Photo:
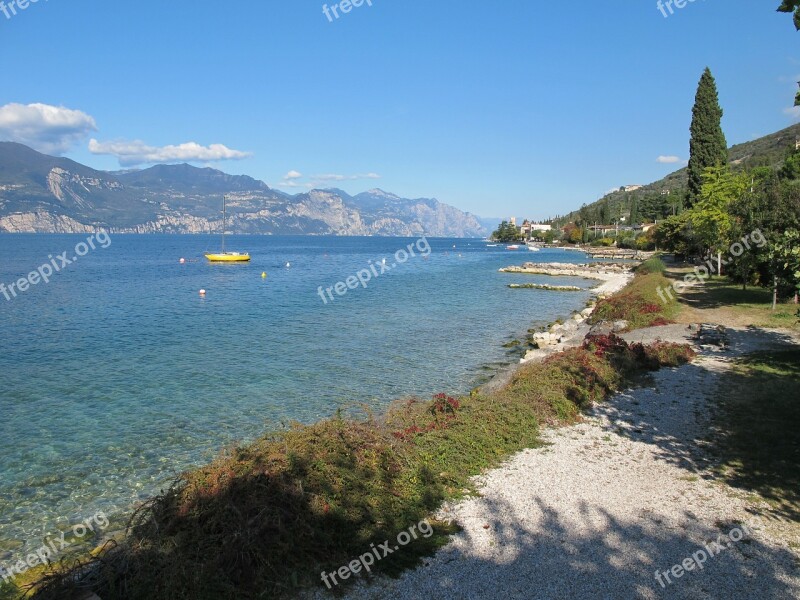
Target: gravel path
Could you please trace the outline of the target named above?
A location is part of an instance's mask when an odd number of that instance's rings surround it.
[[[647,387],[624,391],[596,409],[579,425],[544,432],[547,447],[523,452],[478,479],[482,495],[443,509],[439,517],[457,522],[464,530],[422,566],[396,580],[378,579],[348,590],[347,599],[543,599],[578,598],[775,599],[800,598],[800,570],[798,558],[780,538],[780,526],[765,520],[747,497],[712,479],[704,468],[710,463],[704,452],[713,395],[721,373],[729,368],[733,357],[763,347],[791,343],[787,336],[776,332],[731,330],[730,351],[705,350],[695,363],[676,369],[665,369],[655,373]],[[656,571],[667,572],[715,540],[725,549],[710,546],[716,553],[699,568],[656,581]],[[625,334],[628,340],[685,339],[687,326],[669,326]],[[744,523],[751,533],[736,543],[719,539]]]

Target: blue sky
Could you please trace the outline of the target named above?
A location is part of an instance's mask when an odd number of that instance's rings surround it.
[[[39,0],[8,18],[0,11],[0,138],[22,140],[97,168],[113,170],[145,160],[192,155],[194,164],[250,175],[290,193],[314,187],[339,187],[353,194],[376,186],[406,197],[433,197],[483,216],[540,218],[569,211],[619,185],[651,182],[683,165],[658,163],[658,156],[688,159],[688,129],[697,81],[707,64],[718,81],[728,143],[740,143],[791,125],[800,117],[789,109],[800,74],[800,40],[789,15],[774,12],[780,0],[695,0],[665,19],[654,1],[612,0],[583,3],[519,0],[494,3],[457,0],[372,0],[330,22],[318,0],[162,1]],[[196,143],[179,151],[168,146]],[[31,109],[30,103],[57,107]]]

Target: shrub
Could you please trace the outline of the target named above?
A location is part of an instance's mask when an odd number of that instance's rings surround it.
[[[666,271],[666,265],[659,257],[653,257],[640,264],[636,271],[636,275],[644,275],[652,273],[659,273],[664,274]]]
[[[161,598],[180,600],[215,600],[227,598],[295,597],[301,589],[319,584],[319,572],[333,570],[430,515],[445,499],[458,497],[470,483],[469,478],[518,451],[539,445],[539,424],[573,422],[590,403],[604,400],[636,371],[683,363],[694,355],[689,348],[660,342],[651,347],[627,343],[614,334],[588,338],[583,346],[549,356],[543,363],[523,365],[504,389],[490,395],[476,393],[459,398],[437,393],[429,403],[415,399],[394,403],[382,419],[345,419],[340,415],[312,425],[295,425],[289,430],[268,435],[250,445],[232,449],[211,464],[184,474],[176,485],[135,511],[126,537],[117,548],[74,565],[56,565],[31,597],[41,600],[77,598],[90,586],[100,597],[133,600]],[[453,526],[434,522],[435,536],[410,543],[404,550],[375,564],[375,569],[393,574],[413,565],[448,541]]]
[[[659,273],[639,274],[625,289],[607,298],[600,300],[590,318],[590,323],[594,324],[603,321],[626,320],[629,324],[628,330],[671,323],[671,319],[678,310],[678,304],[675,298],[663,294],[663,299],[658,293],[659,288],[666,289],[670,287],[671,282]]]

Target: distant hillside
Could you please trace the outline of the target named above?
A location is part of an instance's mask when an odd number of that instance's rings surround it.
[[[488,231],[476,217],[433,199],[407,199],[376,189],[352,197],[340,190],[314,190],[293,196],[270,188],[263,182],[250,177],[229,175],[218,170],[187,165],[158,165],[142,170],[110,172],[97,171],[68,159],[47,156],[18,143],[0,142],[0,232],[87,232],[98,228],[127,233],[208,233],[221,231],[221,208],[223,194],[228,196],[228,231],[257,234],[357,235],[479,237],[487,235]]]
[[[638,216],[638,221],[662,218],[672,213],[685,191],[688,180],[687,169],[683,168],[668,175],[662,179],[631,192],[615,191],[594,202],[555,220],[556,225],[562,226],[579,218],[582,211],[588,222],[602,222],[609,223],[620,216],[624,216],[628,219]],[[794,150],[796,140],[800,139],[800,123],[758,139],[733,146],[729,150],[729,164],[735,169],[747,169],[758,166],[780,166],[790,152]]]

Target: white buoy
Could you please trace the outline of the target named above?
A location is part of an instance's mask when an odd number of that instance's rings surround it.
[[[290,268],[291,266],[290,262],[287,262],[286,264],[286,268]]]
[[[186,261],[185,258],[180,258],[179,262],[181,263],[179,264],[185,264]]]
[[[199,296],[205,296],[206,294],[206,290],[204,289],[199,290]]]

